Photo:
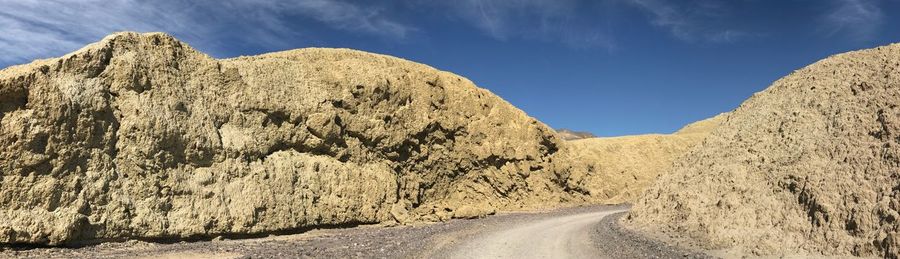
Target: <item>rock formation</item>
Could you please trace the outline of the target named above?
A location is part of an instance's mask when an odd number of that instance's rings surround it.
[[[0,243],[59,245],[122,239],[177,239],[273,233],[322,226],[476,217],[511,206],[578,201],[582,195],[567,188],[569,169],[553,163],[563,144],[553,130],[465,78],[401,59],[357,51],[334,49],[303,49],[217,61],[164,34],[119,33],[61,58],[44,60],[0,70],[0,200]]]
[[[609,203],[634,202],[644,190],[652,184],[664,173],[671,168],[673,161],[699,143],[722,121],[726,114],[722,114],[715,117],[693,123],[672,134],[653,134],[630,136],[593,138],[568,141],[564,154],[570,160],[568,164],[572,167],[568,185],[572,188],[586,192],[594,202]]]
[[[558,136],[564,140],[574,140],[590,138],[593,138],[598,137],[589,132],[573,131],[574,130],[564,129],[559,129],[555,131],[557,132]]]
[[[900,44],[836,55],[799,70],[777,81],[767,89],[754,95],[737,109],[695,149],[687,154],[636,203],[626,223],[640,229],[689,238],[704,247],[764,255],[790,254],[900,257],[900,112]]]

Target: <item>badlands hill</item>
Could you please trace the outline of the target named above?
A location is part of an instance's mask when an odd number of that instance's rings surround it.
[[[641,229],[666,232],[674,236],[687,236],[706,248],[721,249],[764,255],[796,254],[844,256],[848,255],[900,257],[900,44],[836,55],[799,70],[777,81],[767,89],[754,95],[737,109],[696,148],[681,159],[635,205],[626,223]]]
[[[560,129],[556,130],[558,136],[564,140],[574,140],[590,138],[595,138],[596,136],[589,132],[573,131],[574,130],[564,129]]]
[[[715,117],[693,123],[672,134],[653,134],[630,136],[593,138],[568,141],[568,152],[564,152],[570,158],[573,169],[570,178],[571,185],[576,186],[582,190],[586,190],[595,202],[611,203],[634,202],[643,191],[657,180],[659,176],[668,171],[674,161],[700,142],[726,118],[727,114],[721,114]]]
[[[0,157],[0,243],[54,245],[125,239],[173,239],[273,233],[323,226],[447,219],[453,217],[479,217],[499,209],[584,200],[584,192],[573,191],[568,180],[571,168],[557,165],[563,144],[554,131],[488,91],[459,76],[398,58],[349,50],[333,49],[303,49],[218,61],[165,34],[118,33],[66,56],[0,70]]]

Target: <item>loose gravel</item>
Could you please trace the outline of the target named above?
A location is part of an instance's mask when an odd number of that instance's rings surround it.
[[[0,258],[10,257],[33,258],[442,258],[458,242],[497,230],[549,218],[608,210],[628,208],[626,205],[605,206],[601,205],[560,209],[551,211],[504,213],[480,219],[464,220],[455,220],[427,225],[386,227],[382,226],[365,226],[343,229],[326,229],[314,230],[299,234],[235,240],[219,239],[208,241],[169,243],[155,243],[136,241],[103,244],[77,248],[52,248],[12,247],[0,248]],[[597,258],[709,258],[705,255],[667,245],[620,227],[617,222],[624,213],[618,213],[603,219],[596,227],[591,237],[601,253]]]

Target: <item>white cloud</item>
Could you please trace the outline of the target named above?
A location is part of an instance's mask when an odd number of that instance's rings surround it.
[[[656,0],[626,0],[626,2],[650,14],[651,23],[667,30],[675,37],[686,42],[705,42],[722,43],[733,42],[752,35],[751,33],[728,27],[726,22],[728,12],[727,1],[703,0],[674,1]]]
[[[302,28],[296,28],[287,20],[295,16],[308,18],[336,29],[370,34],[393,39],[402,39],[415,29],[409,26],[392,20],[376,8],[334,0],[279,1],[275,0],[169,1],[135,0],[0,0],[0,63],[21,63],[32,59],[62,55],[113,32],[126,30],[133,31],[163,31],[174,35],[205,51],[216,52],[235,45],[252,45],[272,48],[289,47],[291,42],[302,37]]]
[[[843,34],[858,40],[867,40],[874,37],[883,21],[884,15],[879,5],[882,2],[878,0],[832,0],[833,5],[829,12],[824,15],[825,25],[825,29],[829,35]]]
[[[388,19],[381,14],[382,10],[378,8],[363,8],[359,6],[347,3],[330,0],[308,0],[295,2],[285,1],[279,1],[280,5],[276,7],[288,10],[295,10],[312,17],[317,20],[342,29],[355,30],[376,34],[382,34],[393,37],[404,38],[414,29],[406,25]]]
[[[603,25],[591,24],[583,20],[587,17],[578,17],[579,9],[584,3],[580,1],[570,0],[461,0],[459,1],[424,1],[443,10],[447,10],[452,19],[464,22],[478,29],[493,38],[503,41],[517,38],[560,42],[575,48],[600,47],[611,49],[615,46],[608,28],[602,28]]]
[[[574,2],[570,1],[550,1],[528,0],[522,1],[500,0],[464,0],[453,4],[458,7],[454,10],[463,16],[477,27],[485,31],[495,38],[504,39],[521,32],[516,30],[524,27],[519,23],[526,19],[532,19],[542,26],[548,26],[549,20],[558,19],[573,12]]]
[[[706,36],[709,41],[717,43],[728,43],[737,41],[741,39],[747,38],[755,35],[758,36],[758,34],[753,34],[746,32],[728,29],[712,33]]]

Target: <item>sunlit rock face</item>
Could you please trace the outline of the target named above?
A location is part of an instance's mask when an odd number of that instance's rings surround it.
[[[303,49],[218,61],[164,34],[119,33],[63,57],[0,70],[0,194],[0,243],[59,245],[122,239],[176,239],[225,235],[245,235],[297,230],[316,226],[418,221],[483,216],[496,210],[582,201],[584,194],[567,187],[570,170],[554,161],[564,144],[551,129],[463,77],[397,58],[344,49]]]
[[[850,255],[896,257],[900,256],[900,155],[900,44],[836,55],[799,70],[777,81],[767,89],[756,94],[737,109],[695,149],[687,154],[636,203],[627,222],[637,227],[678,236],[687,236],[712,249],[733,249],[760,255],[796,254],[845,256]]]

